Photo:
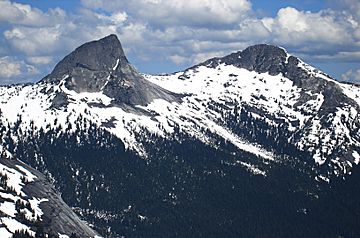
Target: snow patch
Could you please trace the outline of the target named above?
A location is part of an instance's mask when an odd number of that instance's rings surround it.
[[[12,238],[13,236],[13,234],[8,231],[5,227],[1,227],[0,230],[0,237],[3,238]]]
[[[1,221],[11,233],[15,233],[15,231],[23,230],[27,231],[30,235],[35,236],[35,232],[33,231],[27,226],[23,224],[12,218],[8,218],[5,217],[1,218]]]
[[[354,162],[357,166],[359,164],[360,160],[360,156],[358,152],[357,151],[353,151],[352,155],[354,158]]]
[[[12,202],[4,201],[4,202],[0,204],[0,211],[11,217],[15,217],[15,216],[17,212],[15,208],[15,204]]]
[[[243,166],[249,171],[255,175],[260,175],[265,177],[266,176],[266,172],[261,170],[253,165],[252,165],[249,163],[244,162],[240,161],[238,161],[236,162]]]
[[[119,64],[119,59],[117,59],[115,66],[114,65],[113,70],[116,70]]]

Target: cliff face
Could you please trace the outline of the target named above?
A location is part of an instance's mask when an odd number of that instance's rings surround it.
[[[68,90],[73,90],[79,93],[84,92],[101,92],[112,99],[112,104],[117,106],[130,107],[137,105],[146,105],[155,99],[163,99],[169,101],[177,101],[179,96],[164,89],[148,81],[130,64],[125,55],[120,42],[115,35],[110,35],[99,40],[86,43],[76,49],[68,55],[56,65],[53,71],[40,82],[57,84],[62,82]],[[63,99],[62,102],[66,99],[66,94],[59,92]],[[55,101],[54,106],[59,105],[58,101]],[[61,103],[60,106],[65,104]]]
[[[0,233],[2,238],[10,237],[17,231],[23,231],[31,235],[42,233],[47,234],[52,236],[77,234],[80,237],[95,237],[99,235],[89,227],[84,221],[80,220],[70,207],[66,205],[57,192],[44,176],[40,172],[17,160],[0,158],[0,165],[1,182],[0,205],[1,216],[0,225]]]

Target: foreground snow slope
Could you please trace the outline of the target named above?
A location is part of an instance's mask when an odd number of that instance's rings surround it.
[[[84,222],[80,220],[62,200],[52,187],[44,178],[41,174],[28,166],[17,160],[0,158],[0,165],[0,238],[11,238],[15,232],[23,231],[34,237],[37,232],[40,236],[39,230],[52,235],[56,234],[65,234],[69,236],[73,233],[89,237],[95,237],[97,234],[88,227]]]

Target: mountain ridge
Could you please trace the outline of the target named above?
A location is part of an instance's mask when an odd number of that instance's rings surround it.
[[[359,105],[354,97],[349,97],[344,94],[345,87],[320,71],[308,65],[299,59],[287,53],[285,49],[275,46],[264,44],[255,45],[223,57],[213,58],[179,73],[166,76],[143,76],[131,66],[123,52],[120,41],[115,35],[110,35],[99,40],[86,43],[76,49],[56,65],[52,73],[37,84],[44,88],[40,91],[50,96],[51,105],[50,109],[62,110],[80,99],[74,99],[83,94],[98,95],[98,99],[93,98],[91,102],[87,102],[87,97],[81,99],[91,108],[109,108],[120,107],[124,110],[148,117],[152,120],[163,113],[147,109],[155,101],[163,100],[168,103],[184,104],[184,98],[200,93],[197,91],[193,91],[190,86],[189,91],[178,90],[194,81],[190,78],[197,74],[199,68],[214,69],[214,71],[221,71],[221,67],[233,67],[250,72],[255,72],[260,75],[267,74],[271,77],[283,77],[289,80],[293,85],[290,94],[297,99],[290,108],[294,118],[290,120],[296,121],[296,115],[304,114],[300,117],[319,116],[315,120],[325,125],[337,112],[339,108],[351,107],[359,112]],[[308,136],[309,130],[297,131],[292,137],[299,148],[302,148],[302,142],[295,138],[300,136],[304,140]],[[170,80],[175,85],[181,82],[178,88],[163,86],[161,77],[166,81]],[[249,110],[258,111],[262,115],[269,114],[255,105],[247,108]],[[206,80],[198,84],[204,84],[200,91],[214,83]],[[309,109],[306,105],[313,100],[317,108]],[[230,73],[224,77],[237,78],[238,74]],[[257,84],[257,75],[248,83]],[[268,97],[266,92],[256,100]],[[100,58],[83,57],[84,55],[93,55]],[[233,94],[241,97],[241,90]],[[225,85],[229,84],[226,79],[221,79]],[[117,119],[105,119],[118,123]],[[103,52],[99,53],[99,49],[107,49]],[[319,157],[322,152],[318,152],[315,157]],[[226,103],[234,104],[233,99]],[[227,92],[226,85],[222,94]],[[284,106],[288,107],[288,103],[284,101]],[[298,118],[296,123],[302,123]],[[100,125],[106,125],[105,120]],[[265,110],[274,110],[269,107]],[[106,59],[102,61],[103,54]],[[274,118],[270,112],[269,117]],[[174,80],[175,75],[179,80]],[[354,88],[351,84],[347,87]],[[275,87],[281,87],[280,83]],[[290,122],[289,127],[293,127]],[[131,140],[136,141],[133,137]]]
[[[351,205],[357,207],[353,199],[345,201],[335,195],[340,191],[350,196],[352,191],[345,190],[350,186],[347,181],[358,175],[360,159],[360,89],[354,85],[340,83],[278,47],[266,45],[257,45],[223,57],[211,59],[181,72],[165,75],[145,75],[138,72],[127,62],[116,68],[118,55],[112,58],[106,66],[92,67],[80,60],[75,60],[69,73],[60,70],[60,80],[41,81],[37,84],[0,87],[0,121],[3,132],[0,137],[3,146],[16,158],[20,158],[53,179],[68,205],[76,208],[79,215],[95,224],[103,236],[143,236],[147,233],[159,238],[162,226],[184,236],[197,231],[201,234],[209,234],[199,217],[210,217],[206,222],[219,232],[226,234],[249,236],[246,230],[231,226],[227,219],[230,215],[242,225],[244,221],[236,214],[253,214],[249,206],[246,210],[241,204],[253,203],[257,198],[247,194],[259,194],[266,213],[274,213],[272,203],[289,213],[291,219],[310,217],[306,226],[318,229],[316,209],[332,219],[335,214],[325,208],[340,209]],[[329,227],[329,221],[321,220],[328,229],[321,229],[324,235],[333,230],[338,235],[348,234],[342,222]],[[282,228],[260,212],[256,212],[267,224],[266,231]],[[302,230],[292,226],[289,232],[294,230],[304,235],[314,234],[304,226]],[[353,212],[341,210],[337,212],[352,218]],[[209,212],[215,209],[211,204],[220,204],[216,215]],[[189,226],[189,220],[199,224],[199,228]],[[228,208],[224,199],[234,197]],[[289,218],[285,216],[279,220],[286,223]],[[197,211],[197,216],[186,212],[192,210]],[[182,221],[181,226],[174,226],[178,219]],[[351,231],[360,233],[354,225]],[[344,180],[345,186],[336,185]]]

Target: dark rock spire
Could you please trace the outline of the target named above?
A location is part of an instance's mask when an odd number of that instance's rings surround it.
[[[57,64],[52,72],[47,78],[57,78],[62,76],[65,74],[69,74],[76,68],[82,68],[87,69],[93,71],[108,71],[112,69],[115,65],[118,59],[119,60],[119,64],[124,65],[129,63],[126,57],[122,48],[121,44],[116,35],[112,34],[99,40],[86,43],[82,45],[76,49]]]
[[[148,105],[152,100],[160,98],[169,101],[178,100],[178,96],[148,81],[130,64],[125,55],[120,42],[116,35],[109,35],[99,40],[86,43],[76,49],[57,64],[51,74],[45,77],[41,82],[58,84],[62,80],[67,89],[72,90],[78,93],[85,92],[101,92],[113,99],[113,105],[118,105],[127,107],[137,105]],[[54,107],[58,108],[67,104],[66,96],[63,92],[59,92],[53,103]],[[61,99],[59,104],[57,99]]]

